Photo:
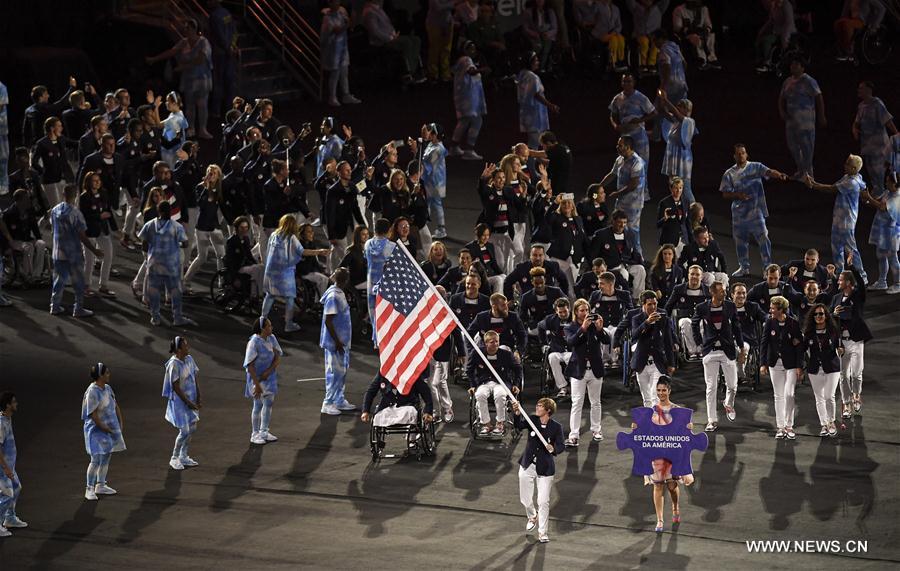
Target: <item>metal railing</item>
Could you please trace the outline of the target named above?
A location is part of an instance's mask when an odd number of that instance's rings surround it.
[[[321,100],[322,86],[319,34],[297,11],[287,0],[248,0],[243,2],[245,21],[257,29],[267,41],[279,50],[282,64],[308,92],[312,94],[317,100]]]

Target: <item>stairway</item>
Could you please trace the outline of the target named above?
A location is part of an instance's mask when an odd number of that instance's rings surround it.
[[[239,78],[239,93],[247,100],[264,97],[276,101],[283,101],[301,99],[312,95],[300,85],[296,79],[267,45],[255,34],[250,32],[245,21],[241,17],[236,17],[238,33],[238,47],[240,55]]]

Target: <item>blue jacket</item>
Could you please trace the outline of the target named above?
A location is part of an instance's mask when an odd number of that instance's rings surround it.
[[[546,286],[543,296],[546,299],[539,299],[536,290],[532,289],[522,295],[518,311],[520,317],[524,324],[530,328],[537,327],[538,323],[546,317],[554,313],[554,304],[557,299],[566,297],[562,290],[556,287],[550,286]]]
[[[634,304],[629,291],[615,289],[613,296],[607,296],[598,288],[591,296],[589,300],[591,312],[599,314],[603,317],[606,326],[613,325],[619,323],[625,313],[634,306]]]
[[[866,299],[866,283],[862,278],[857,269],[847,265],[845,269],[853,273],[857,284],[848,299],[844,300],[842,292],[837,292],[834,296],[831,303],[832,314],[843,332],[846,332],[850,340],[866,342],[874,338],[863,318],[864,306]],[[833,312],[840,305],[851,308],[839,314]]]
[[[810,335],[806,336],[805,342],[806,346],[805,349],[807,358],[806,367],[807,372],[812,374],[841,372],[841,359],[836,350],[842,347],[842,342],[839,331],[835,330],[832,334],[827,334],[820,340],[818,335],[814,332]]]
[[[503,291],[509,300],[514,299],[513,292],[513,285],[518,284],[520,295],[523,295],[532,289],[532,286],[529,272],[534,266],[529,259],[516,265],[513,271],[504,278]],[[545,275],[547,286],[556,286],[564,291],[568,290],[568,280],[564,272],[562,272],[558,263],[549,259],[545,259],[541,267],[546,271]]]
[[[555,476],[555,461],[554,457],[565,450],[564,437],[562,425],[551,418],[545,427],[541,427],[539,416],[529,415],[532,421],[549,444],[553,445],[554,450],[552,454],[547,450],[536,435],[530,432],[526,444],[526,448],[519,460],[520,467],[527,469],[531,464],[535,464],[536,473],[540,476]],[[530,431],[530,427],[521,414],[516,414],[514,420],[516,428]]]
[[[710,300],[696,306],[691,322],[694,340],[702,347],[702,352],[704,356],[715,350],[722,350],[729,359],[735,359],[737,347],[742,347],[743,338],[735,304],[731,301],[725,299],[722,306],[720,328],[716,328]]]
[[[500,337],[500,344],[508,347],[513,351],[524,353],[527,348],[527,332],[521,320],[517,314],[510,311],[506,318],[496,318],[492,316],[492,311],[489,309],[476,315],[468,327],[468,331],[473,338],[478,334],[483,334],[488,331],[496,331]]]
[[[759,307],[756,303],[747,301],[742,308],[737,310],[737,317],[741,324],[741,330],[743,341],[753,346],[757,345],[759,341],[758,328],[764,324],[769,315]]]
[[[803,356],[805,351],[802,334],[799,324],[795,318],[787,315],[783,327],[775,320],[769,317],[766,321],[761,342],[760,364],[771,367],[775,365],[780,356],[782,363],[785,369],[801,368]]]
[[[496,355],[496,360],[490,361],[496,371],[510,389],[514,386],[521,388],[523,379],[523,370],[510,351],[500,348]],[[469,355],[467,360],[466,369],[471,388],[476,388],[483,384],[496,380],[482,358],[473,350]]]
[[[573,322],[566,327],[566,340],[572,352],[565,370],[566,376],[576,379],[583,379],[589,367],[595,377],[600,378],[604,377],[604,369],[601,348],[602,344],[609,343],[610,337],[605,330],[598,331],[592,324],[585,332],[578,323]]]
[[[376,393],[381,392],[381,398],[376,409],[376,413],[390,406],[418,406],[420,397],[424,405],[423,412],[427,414],[433,414],[433,401],[431,391],[427,380],[430,375],[430,368],[426,368],[413,385],[407,395],[402,395],[392,383],[379,373],[375,375],[364,396],[362,411],[367,412],[371,410]]]
[[[538,324],[538,333],[541,343],[545,345],[549,345],[549,350],[551,353],[556,352],[564,352],[569,351],[565,332],[565,328],[571,323],[571,320],[562,322],[556,313],[548,316]]]
[[[642,264],[643,260],[639,248],[639,238],[635,231],[626,227],[623,232],[624,236],[623,250],[619,252],[612,227],[607,227],[597,231],[590,239],[590,243],[588,247],[588,259],[592,260],[597,257],[603,258],[609,268],[615,268],[622,264],[629,265]]]
[[[667,367],[675,367],[672,327],[669,322],[669,318],[664,311],[656,310],[662,317],[655,323],[651,324],[647,322],[647,314],[643,311],[638,312],[631,318],[631,341],[634,346],[630,361],[630,367],[636,371],[642,371],[647,364],[649,359],[653,358],[654,364],[661,373],[667,374]]]

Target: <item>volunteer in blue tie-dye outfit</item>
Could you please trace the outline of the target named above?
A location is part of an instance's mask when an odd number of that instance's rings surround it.
[[[670,100],[676,102],[688,97],[688,90],[685,71],[685,61],[678,44],[669,39],[669,34],[662,28],[653,33],[653,42],[659,51],[657,59],[657,65],[660,82],[659,89],[665,92]],[[665,137],[668,133],[671,127],[670,121],[665,118],[660,118],[656,123],[658,134],[654,128],[654,139]]]
[[[422,126],[420,140],[408,139],[408,143],[411,151],[414,155],[418,153],[420,143],[425,145],[421,153],[421,182],[426,194],[430,214],[436,225],[436,229],[433,235],[434,240],[446,238],[445,217],[443,203],[446,193],[447,182],[446,159],[448,153],[442,142],[443,130],[437,123],[429,123]]]
[[[263,283],[263,290],[265,294],[260,317],[267,317],[278,297],[285,301],[285,332],[295,332],[301,329],[293,320],[296,294],[296,268],[302,257],[330,255],[331,249],[304,249],[298,237],[300,225],[292,214],[285,214],[280,218],[278,227],[269,238]]]
[[[12,416],[17,410],[18,403],[15,394],[7,391],[0,394],[0,472],[0,515],[0,537],[7,537],[11,535],[10,528],[25,528],[28,524],[17,517],[16,510],[16,504],[22,487],[16,469],[16,463],[17,453],[12,424]]]
[[[750,239],[753,238],[759,246],[763,267],[767,267],[772,261],[771,245],[766,224],[768,214],[763,183],[763,178],[772,178],[783,180],[788,178],[784,173],[770,168],[761,163],[748,161],[748,153],[745,145],[739,143],[734,146],[734,158],[736,163],[724,173],[719,189],[725,199],[732,201],[731,207],[733,230],[739,266],[732,276],[736,278],[750,275]]]
[[[807,175],[813,176],[813,160],[815,143],[816,125],[824,129],[827,125],[824,103],[821,91],[816,80],[805,73],[805,62],[802,56],[797,55],[790,60],[790,75],[783,83],[778,101],[779,114],[785,123],[785,134],[788,148],[796,164],[797,170],[792,178],[800,180]]]
[[[854,263],[865,281],[867,277],[863,265],[861,255],[856,243],[855,232],[858,215],[860,195],[867,188],[860,174],[863,164],[863,159],[856,155],[849,155],[844,164],[844,176],[838,181],[832,185],[820,184],[811,177],[807,176],[805,181],[809,188],[836,194],[832,220],[831,241],[832,257],[838,273],[843,270],[844,260],[848,253],[852,253]]]
[[[470,41],[466,41],[463,49],[464,53],[455,64],[452,70],[454,75],[453,88],[453,98],[457,119],[457,123],[452,136],[452,145],[449,151],[449,156],[459,156],[466,160],[482,160],[483,157],[477,154],[475,147],[483,122],[483,118],[487,113],[484,90],[481,73],[490,69],[484,66],[479,67],[475,64],[473,58],[478,54],[475,44]],[[461,146],[467,146],[464,151]]]
[[[900,248],[900,194],[895,172],[886,178],[886,186],[887,192],[879,199],[873,197],[867,193],[863,194],[866,203],[875,207],[877,211],[874,217],[869,237],[869,243],[875,246],[879,265],[879,279],[868,289],[873,290],[886,290],[887,294],[900,294],[900,261],[897,253]],[[894,282],[892,286],[887,285],[888,269],[892,272]]]
[[[693,163],[692,142],[695,135],[699,133],[697,129],[695,120],[691,117],[693,108],[692,102],[686,98],[673,103],[669,100],[665,91],[659,89],[659,98],[664,115],[672,121],[672,126],[667,134],[666,147],[661,173],[668,176],[670,187],[675,178],[679,178],[682,182],[684,195],[688,205],[695,202],[691,182]]]
[[[552,103],[546,98],[544,87],[536,72],[540,67],[540,59],[534,52],[530,52],[522,59],[523,65],[516,77],[517,98],[519,113],[519,131],[525,134],[529,149],[538,150],[540,146],[540,133],[549,130],[549,122],[548,109],[558,114],[560,107]]]
[[[334,117],[324,117],[320,129],[321,136],[317,139],[316,146],[316,178],[321,177],[325,171],[326,164],[330,158],[336,161],[341,160],[343,146],[346,141],[334,133],[335,123]],[[343,131],[347,139],[352,135],[352,131],[349,126],[344,125]]]
[[[81,414],[86,452],[91,460],[87,469],[85,499],[96,501],[99,495],[113,495],[118,492],[106,484],[111,454],[126,450],[123,434],[122,416],[112,387],[108,384],[111,377],[111,370],[99,361],[92,367],[90,375],[93,380],[83,395]]]
[[[171,218],[171,204],[163,200],[157,207],[158,217],[146,223],[137,236],[144,242],[142,246],[147,255],[147,289],[152,325],[161,325],[160,307],[162,290],[167,291],[171,302],[174,326],[196,325],[196,322],[182,315],[182,275],[181,250],[187,246],[188,239],[183,226]]]
[[[260,445],[276,441],[277,437],[270,433],[269,429],[275,396],[278,390],[277,370],[283,352],[277,339],[273,334],[271,321],[264,317],[259,317],[254,322],[251,336],[246,346],[243,366],[246,372],[246,379],[244,397],[252,399],[251,426],[250,443]]]
[[[187,339],[181,336],[176,336],[169,346],[171,356],[166,365],[162,394],[167,400],[165,419],[179,430],[169,464],[173,470],[182,470],[186,467],[193,467],[199,464],[188,455],[190,442],[199,422],[199,410],[202,404],[199,384],[196,379],[196,375],[199,370],[190,353],[190,347]]]
[[[342,411],[354,411],[357,407],[346,400],[344,390],[347,371],[349,367],[352,332],[350,309],[344,293],[349,281],[349,272],[343,268],[338,268],[331,276],[333,284],[321,299],[323,314],[320,335],[320,347],[324,350],[325,366],[325,395],[321,410],[322,414],[340,415]]]
[[[623,136],[618,139],[616,147],[619,156],[616,160],[611,171],[599,182],[602,187],[615,180],[616,190],[607,194],[607,198],[616,198],[614,207],[624,211],[628,219],[627,226],[640,236],[640,219],[643,206],[646,181],[645,175],[646,171],[641,157],[634,151],[633,142],[630,136]],[[638,252],[643,254],[639,240],[635,245]]]
[[[644,122],[654,119],[657,115],[657,110],[646,96],[635,88],[635,77],[630,73],[626,73],[622,76],[621,83],[622,91],[615,96],[608,107],[610,112],[610,122],[614,130],[621,136],[630,136],[633,141],[635,151],[644,162],[644,177],[646,178],[650,155],[649,141]],[[649,198],[649,188],[645,188],[645,200]]]
[[[880,197],[884,191],[883,183],[885,174],[886,163],[890,162],[890,144],[889,135],[894,135],[898,133],[892,116],[881,99],[873,96],[874,84],[870,81],[863,81],[858,86],[857,95],[861,100],[859,104],[852,128],[853,137],[860,142],[860,153],[866,166],[868,177],[869,188],[873,197]]]
[[[372,325],[372,340],[377,348],[375,304],[378,284],[382,277],[384,265],[396,246],[387,236],[391,226],[391,221],[382,218],[375,221],[375,236],[367,241],[364,247],[364,253],[367,264],[367,294],[369,318]]]
[[[86,234],[86,221],[80,210],[75,206],[78,196],[78,189],[73,186],[67,186],[64,192],[65,200],[51,209],[50,216],[53,233],[53,280],[50,311],[51,315],[59,315],[65,311],[61,303],[65,286],[70,278],[75,295],[75,301],[73,309],[73,317],[89,317],[94,313],[84,308],[83,303],[85,287],[84,264],[82,245],[101,259],[104,255],[101,249],[94,246]]]

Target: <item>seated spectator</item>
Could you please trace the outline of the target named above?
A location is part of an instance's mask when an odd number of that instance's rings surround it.
[[[43,270],[46,244],[43,240],[38,224],[38,216],[33,208],[30,194],[28,190],[20,188],[13,193],[14,203],[2,213],[2,217],[12,239],[11,246],[13,250],[21,252],[22,268],[19,276],[26,284],[30,285],[39,279]]]
[[[639,64],[642,74],[651,73],[655,67],[658,50],[651,40],[651,36],[656,30],[661,29],[662,17],[668,8],[670,0],[626,0],[626,5],[632,14],[633,24],[632,36],[637,40],[639,48]]]
[[[710,67],[718,69],[720,65],[715,52],[715,34],[712,30],[713,26],[708,9],[704,4],[703,0],[689,0],[675,8],[672,15],[673,23],[673,32],[690,43],[694,48],[696,57],[701,61],[700,70],[706,69]]]
[[[348,248],[343,259],[340,261],[339,266],[348,269],[350,278],[350,284],[354,289],[365,292],[367,284],[367,264],[364,250],[364,246],[369,237],[368,227],[363,226],[359,226],[354,229],[352,243]]]
[[[547,71],[550,54],[556,41],[558,28],[556,14],[546,4],[546,0],[531,0],[531,5],[522,14],[522,31],[531,44],[532,48],[540,60],[540,72]]]
[[[367,32],[370,45],[384,48],[399,55],[404,63],[403,78],[404,83],[420,83],[425,80],[421,67],[421,42],[418,37],[409,35],[400,35],[394,27],[383,7],[383,0],[366,0],[362,13],[362,23]]]
[[[590,35],[589,45],[600,43],[605,45],[609,53],[609,66],[617,72],[623,72],[627,70],[625,59],[625,39],[622,33],[621,15],[618,7],[609,0],[577,0],[575,7],[576,21],[581,29]]]
[[[259,292],[262,285],[264,274],[264,264],[257,262],[252,253],[252,244],[250,236],[251,225],[248,216],[239,216],[233,221],[234,232],[226,243],[225,254],[223,262],[224,268],[229,279],[233,279],[236,276],[247,276],[241,278],[242,287],[247,295],[251,294],[251,279],[256,285],[256,291]]]
[[[475,44],[478,52],[483,55],[488,66],[493,70],[493,78],[504,77],[510,73],[510,66],[505,39],[496,20],[494,5],[489,2],[481,2],[478,11],[478,19],[467,27],[465,31],[466,38]]]
[[[841,16],[834,23],[834,30],[837,42],[838,54],[837,61],[848,61],[854,58],[854,35],[867,27],[876,28],[881,24],[885,14],[885,8],[880,0],[844,0]]]
[[[768,12],[768,18],[758,32],[755,45],[757,68],[757,72],[765,73],[772,68],[774,62],[772,60],[776,45],[780,46],[782,50],[786,49],[792,36],[796,31],[794,20],[793,6],[789,0],[770,0]]]

